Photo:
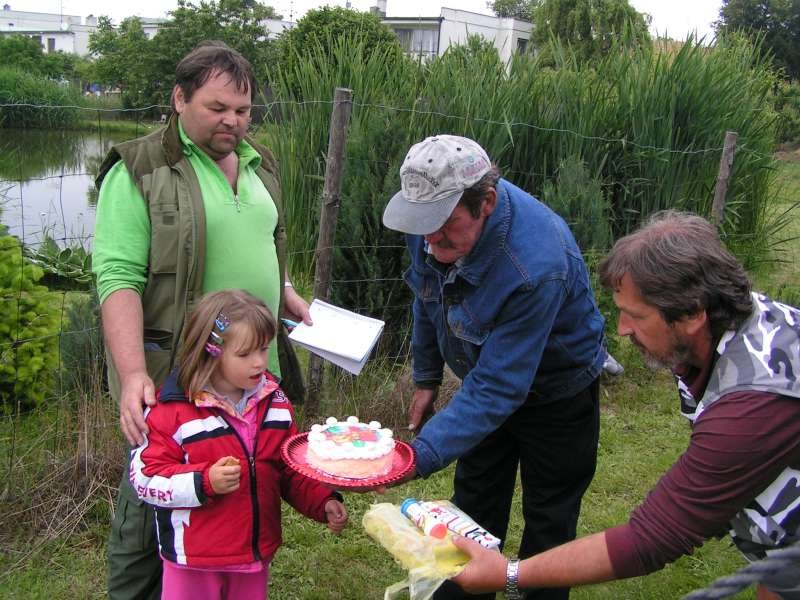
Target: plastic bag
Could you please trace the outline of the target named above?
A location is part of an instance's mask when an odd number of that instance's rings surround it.
[[[429,600],[435,591],[445,580],[458,574],[468,561],[468,556],[452,544],[450,533],[440,540],[426,535],[405,516],[401,512],[398,506],[388,503],[379,503],[371,506],[362,519],[362,523],[367,533],[384,547],[409,573],[408,579],[387,587],[383,600],[391,600],[403,597],[407,589],[411,600]]]

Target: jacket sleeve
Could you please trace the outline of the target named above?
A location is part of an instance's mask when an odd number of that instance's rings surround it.
[[[129,475],[130,481],[139,498],[150,504],[165,508],[190,508],[200,506],[213,494],[208,479],[208,472],[211,465],[207,463],[195,464],[184,463],[184,451],[171,436],[168,426],[172,412],[168,406],[158,405],[146,411],[146,421],[150,430],[142,444],[132,451],[131,463]]]
[[[492,330],[483,345],[477,362],[464,379],[461,387],[446,406],[429,420],[412,443],[417,459],[417,472],[424,477],[444,467],[476,446],[490,433],[500,427],[504,421],[524,403],[530,390],[555,319],[565,294],[564,285],[559,279],[541,282],[535,289],[521,289],[512,294],[500,312]]]

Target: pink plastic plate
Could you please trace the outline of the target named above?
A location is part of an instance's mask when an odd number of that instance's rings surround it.
[[[281,449],[281,454],[284,461],[291,469],[305,476],[338,489],[347,489],[353,491],[369,491],[381,487],[388,487],[400,481],[411,473],[415,466],[414,453],[410,446],[404,442],[396,440],[392,467],[389,473],[377,477],[362,479],[355,479],[331,476],[308,465],[306,461],[307,433],[305,432],[293,436],[284,442]]]

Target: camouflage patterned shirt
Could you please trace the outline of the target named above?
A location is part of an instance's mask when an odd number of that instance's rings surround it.
[[[800,399],[800,311],[793,307],[773,301],[764,295],[753,293],[755,309],[750,318],[736,331],[730,331],[723,335],[716,349],[718,356],[705,391],[699,401],[693,397],[687,385],[677,376],[682,413],[693,422],[712,404],[726,394],[745,391],[767,392]],[[737,513],[730,523],[730,534],[737,546],[749,557],[761,557],[767,549],[793,544],[800,539],[800,471],[787,466],[752,502]]]

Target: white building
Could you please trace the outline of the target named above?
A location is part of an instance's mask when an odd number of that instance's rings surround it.
[[[0,35],[8,35],[19,34],[34,38],[39,42],[45,52],[61,51],[86,56],[89,52],[88,45],[90,33],[96,30],[98,20],[92,14],[82,20],[81,16],[58,14],[53,14],[11,10],[10,5],[5,4],[0,12]]]
[[[421,17],[415,18],[393,17],[382,17],[381,21],[395,32],[402,46],[409,54],[427,59],[440,55],[453,45],[464,45],[470,35],[478,35],[493,43],[503,61],[508,62],[514,52],[523,52],[527,50],[532,30],[532,23],[511,18],[502,18],[443,7],[439,17]]]

